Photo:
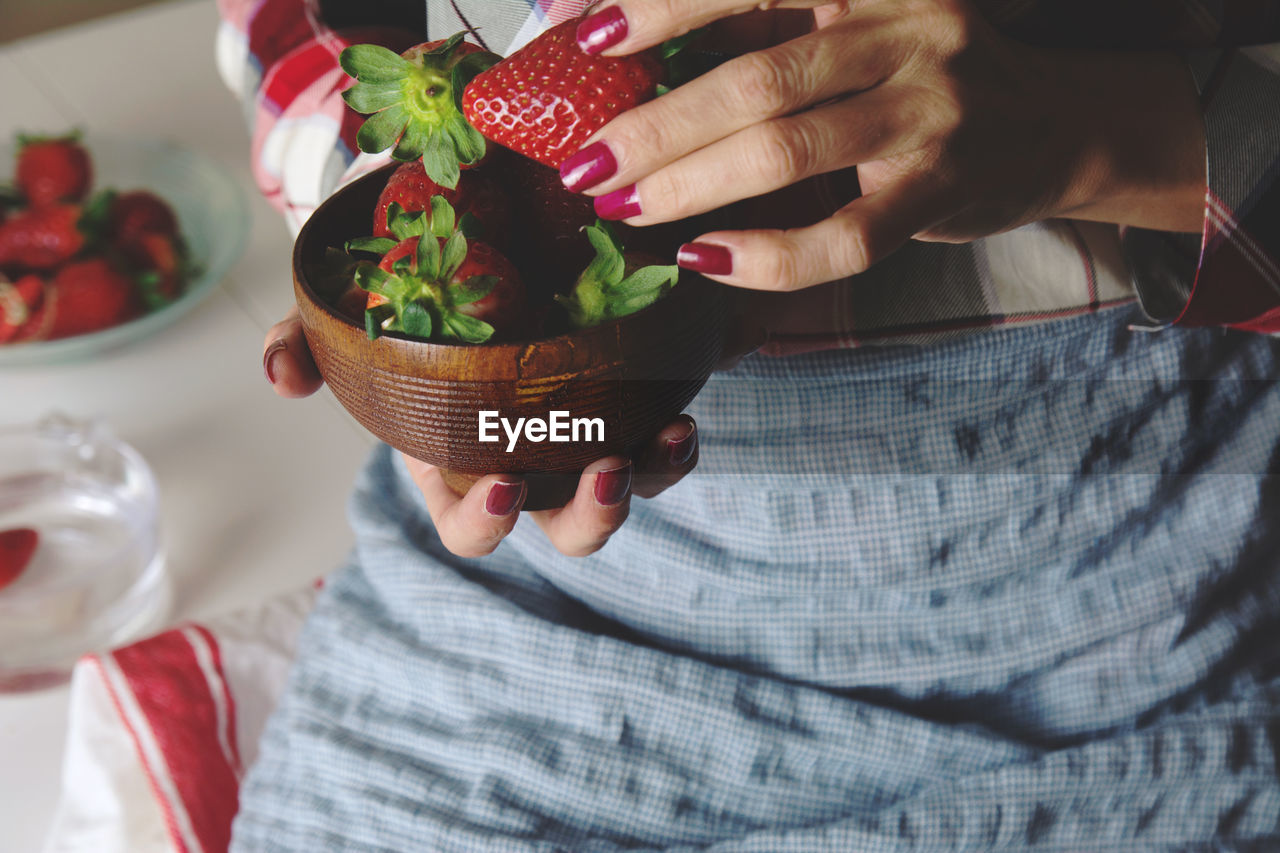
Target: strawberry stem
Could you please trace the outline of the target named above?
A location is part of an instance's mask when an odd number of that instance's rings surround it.
[[[357,132],[356,143],[363,152],[376,153],[390,149],[394,159],[406,162],[421,158],[428,177],[447,189],[456,187],[460,174],[460,165],[474,165],[486,154],[486,141],[464,118],[459,108],[463,88],[470,79],[499,60],[496,55],[473,49],[461,50],[463,34],[459,33],[430,50],[411,49],[401,56],[380,45],[366,44],[349,46],[339,55],[340,66],[358,82],[343,92],[343,98],[353,110],[370,116]]]

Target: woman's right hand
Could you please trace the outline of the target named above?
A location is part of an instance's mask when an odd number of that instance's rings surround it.
[[[636,459],[615,455],[595,461],[584,470],[574,497],[565,507],[529,513],[555,547],[567,556],[586,556],[600,549],[627,519],[632,496],[653,497],[673,485],[698,464],[697,430],[693,419],[682,415],[663,428]],[[464,496],[457,496],[444,481],[442,469],[401,453],[408,471],[421,492],[443,544],[452,552],[463,557],[478,557],[492,552],[517,523],[527,491],[521,478],[515,475],[492,474],[479,479]],[[275,392],[284,398],[302,398],[314,393],[324,384],[305,340],[296,306],[268,331],[263,348],[263,369]]]

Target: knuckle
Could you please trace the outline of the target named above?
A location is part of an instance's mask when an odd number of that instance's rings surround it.
[[[862,222],[851,216],[844,216],[840,221],[839,239],[828,242],[829,263],[831,270],[839,277],[859,274],[867,271],[876,258],[875,250],[870,232]]]
[[[756,266],[756,273],[762,282],[772,289],[784,291],[792,291],[800,288],[802,284],[801,271],[804,265],[799,252],[791,241],[786,240],[780,232],[767,242],[759,262]]]
[[[753,148],[756,161],[752,165],[754,170],[776,185],[788,185],[813,173],[816,157],[811,135],[803,130],[804,125],[793,122],[773,121],[758,126],[756,144]]]
[[[791,71],[791,64],[780,58],[779,54],[755,52],[747,54],[736,60],[739,79],[738,91],[745,107],[753,114],[780,115],[790,112],[795,108],[795,96],[794,75]]]
[[[642,180],[639,190],[645,215],[663,218],[683,216],[688,210],[690,203],[688,183],[679,180],[672,169],[662,169]]]
[[[652,151],[659,142],[668,136],[673,119],[667,115],[669,104],[664,102],[664,98],[658,98],[623,113],[613,120],[608,131],[608,140],[611,151],[618,156],[620,168],[624,170],[636,169],[643,166],[642,160],[646,152]]]

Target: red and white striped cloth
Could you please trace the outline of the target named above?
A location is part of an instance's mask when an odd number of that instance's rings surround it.
[[[262,606],[203,623],[189,623],[109,653],[86,656],[76,665],[71,682],[70,714],[60,799],[45,849],[46,853],[220,853],[228,848],[243,772],[253,762],[264,725],[283,689],[300,630],[316,596],[314,588],[266,602]]]

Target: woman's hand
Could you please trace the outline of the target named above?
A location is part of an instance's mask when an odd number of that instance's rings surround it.
[[[1014,42],[993,29],[967,0],[783,0],[769,6],[812,9],[811,31],[737,58],[613,120],[561,168],[567,187],[595,195],[598,213],[639,225],[675,220],[785,187],[809,176],[856,167],[862,193],[829,217],[789,230],[722,231],[706,234],[681,250],[680,263],[725,283],[751,288],[791,290],[860,273],[909,239],[960,243],[1047,218],[1068,217],[1172,230],[1200,231],[1206,183],[1203,130],[1191,75],[1173,55],[1050,50]],[[741,0],[607,0],[580,25],[579,42],[592,53],[627,54],[753,7]]]
[[[653,497],[675,483],[696,466],[698,460],[697,431],[693,419],[683,415],[661,430],[638,459],[614,456],[595,461],[584,470],[574,498],[563,508],[529,513],[559,551],[570,556],[586,556],[601,548],[626,520],[632,496]],[[479,479],[461,498],[448,487],[439,468],[402,454],[406,467],[422,493],[442,541],[449,550],[462,557],[476,557],[491,553],[514,526],[527,493],[522,479],[516,476],[496,474]],[[301,398],[316,392],[323,383],[303,335],[296,307],[265,336],[263,357],[264,373],[278,395],[288,398]]]

